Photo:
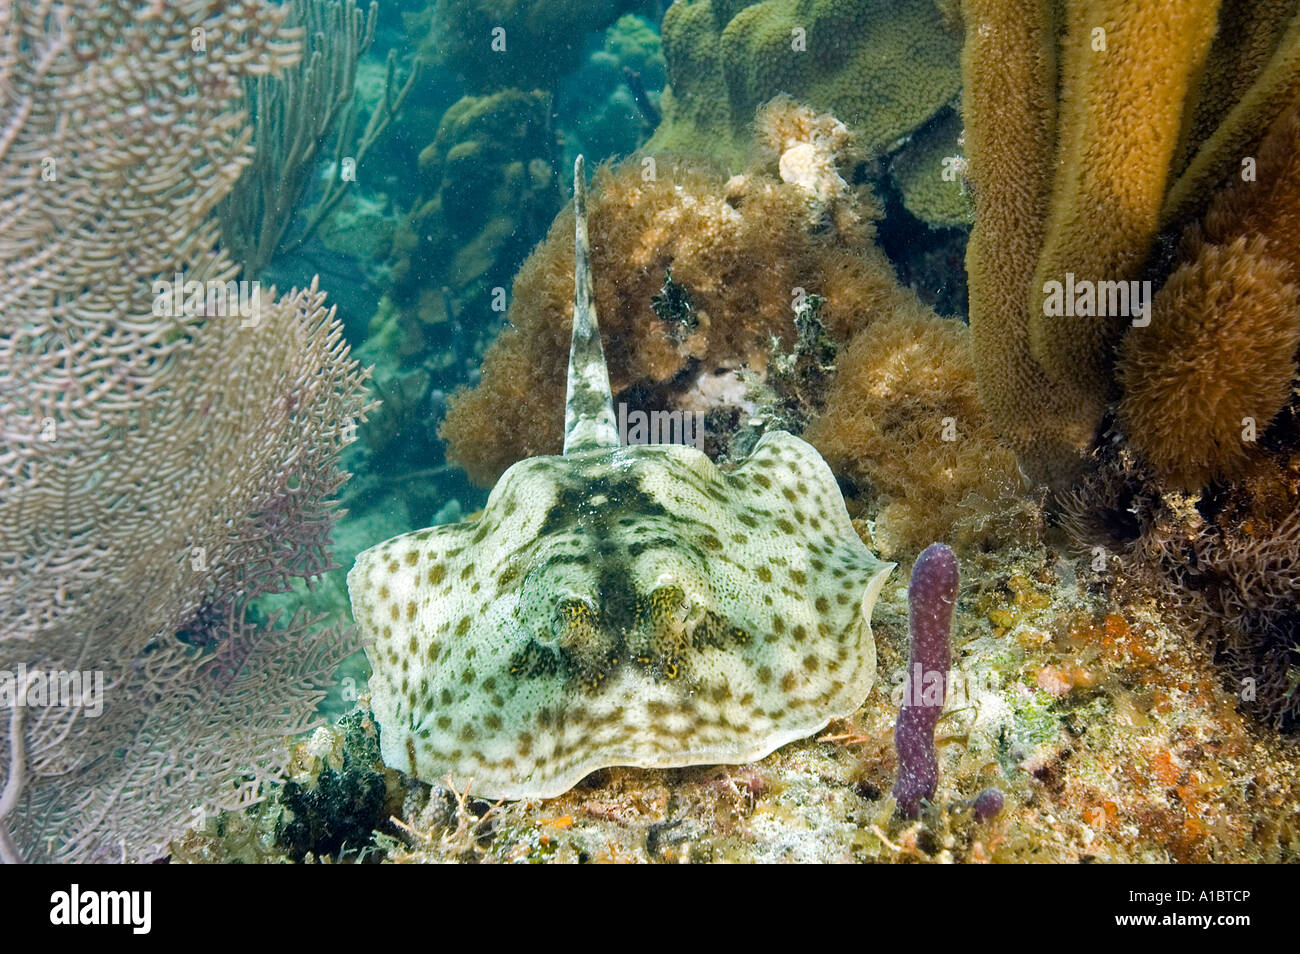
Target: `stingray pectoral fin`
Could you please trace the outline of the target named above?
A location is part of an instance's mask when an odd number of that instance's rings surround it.
[[[858,707],[862,704],[874,683],[874,675],[876,667],[876,653],[874,636],[871,626],[871,617],[874,606],[883,588],[897,564],[878,561],[864,591],[860,604],[860,623],[864,630],[864,638],[861,642],[862,668],[873,675],[866,685],[862,700],[857,703]]]

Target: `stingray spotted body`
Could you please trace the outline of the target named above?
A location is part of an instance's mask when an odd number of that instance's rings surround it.
[[[478,519],[404,534],[361,553],[347,579],[355,618],[368,640],[371,698],[386,763],[427,781],[451,783],[490,798],[552,797],[597,768],[618,765],[660,767],[753,761],[858,709],[875,681],[875,650],[870,611],[893,565],[877,560],[856,536],[830,469],[811,445],[785,432],[768,432],[745,461],[724,473],[699,451],[682,445],[620,446],[591,291],[582,159],[575,170],[576,275],[563,456],[520,460],[501,477]]]

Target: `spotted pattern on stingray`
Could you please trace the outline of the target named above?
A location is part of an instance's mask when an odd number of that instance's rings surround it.
[[[432,783],[445,779],[490,798],[552,797],[597,768],[615,765],[658,767],[752,761],[859,708],[874,681],[875,651],[869,612],[893,564],[879,562],[856,537],[830,468],[809,444],[785,432],[769,432],[741,464],[725,473],[697,450],[681,445],[619,446],[612,430],[607,378],[594,313],[580,292],[570,362],[570,399],[564,456],[522,460],[503,474],[478,519],[404,534],[361,553],[347,579],[355,618],[369,642],[371,704],[380,728],[385,763]],[[580,181],[577,286],[589,281]]]
[[[449,775],[487,797],[548,797],[562,792],[597,767],[612,765],[666,766],[751,761],[858,708],[872,685],[876,661],[868,612],[891,566],[875,560],[854,533],[829,469],[808,443],[775,431],[734,471],[725,474],[694,448],[668,445],[632,447],[521,461],[502,477],[478,520],[398,537],[363,553],[349,577],[356,621],[373,638],[371,701],[380,723],[386,762],[431,782]],[[818,517],[825,530],[813,533],[794,522],[795,508]],[[798,481],[809,488],[792,503],[778,489]],[[759,530],[747,530],[739,516],[765,510]],[[750,479],[762,467],[776,490],[763,491]],[[855,596],[847,602],[835,600],[846,582]],[[839,574],[812,571],[815,557]],[[802,580],[783,588],[770,580]]]

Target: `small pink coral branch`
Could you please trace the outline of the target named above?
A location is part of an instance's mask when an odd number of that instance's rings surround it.
[[[914,563],[909,588],[909,618],[910,642],[907,684],[895,728],[895,745],[899,761],[898,777],[892,792],[901,812],[909,818],[918,818],[921,800],[932,800],[937,787],[938,767],[933,733],[942,710],[951,660],[951,628],[959,581],[958,563],[954,553],[947,545],[936,543],[925,549]]]

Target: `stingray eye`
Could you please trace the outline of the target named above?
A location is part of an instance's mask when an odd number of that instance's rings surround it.
[[[649,603],[650,619],[682,625],[687,621],[692,611],[693,605],[682,589],[676,585],[657,586],[650,594]]]
[[[701,600],[685,595],[679,611],[679,617],[684,626],[691,627],[697,623],[703,616],[706,610],[705,603]]]
[[[593,606],[585,600],[575,597],[566,597],[557,602],[552,623],[552,632],[561,646],[572,645],[581,645],[590,640],[598,625],[598,615]]]

